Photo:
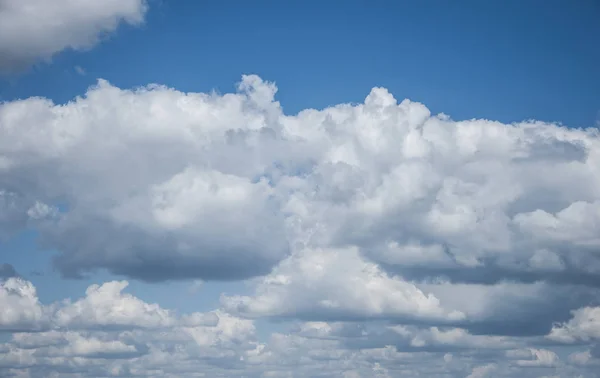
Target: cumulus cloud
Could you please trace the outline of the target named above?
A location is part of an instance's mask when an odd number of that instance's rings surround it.
[[[241,296],[223,296],[222,301],[225,309],[248,316],[297,317],[308,319],[354,319],[373,318],[415,320],[457,321],[465,318],[463,313],[442,308],[437,298],[420,290],[413,284],[405,281],[398,277],[391,277],[379,269],[377,265],[363,260],[356,250],[333,250],[325,251],[317,249],[303,251],[284,261],[259,283],[255,297]]]
[[[572,318],[567,322],[555,324],[548,336],[549,339],[564,343],[587,342],[594,340],[600,340],[600,307],[585,307],[572,311]]]
[[[462,377],[506,376],[539,377],[530,367],[553,368],[561,376],[574,376],[578,372],[584,376],[595,363],[594,350],[571,354],[568,367],[562,364],[553,350],[528,347],[528,341],[522,338],[473,335],[464,329],[394,325],[378,322],[295,322],[286,330],[275,332],[259,340],[254,322],[231,315],[220,309],[203,313],[178,314],[125,293],[126,282],[114,281],[90,286],[83,298],[44,305],[35,300],[35,289],[31,283],[11,277],[4,285],[12,288],[17,284],[11,280],[18,280],[23,296],[29,295],[46,316],[46,328],[40,328],[39,317],[11,330],[10,337],[0,344],[0,376],[52,377],[145,376],[187,377],[203,376],[228,377],[240,376],[265,377],[291,376],[296,377],[344,376],[355,377],[435,376]],[[1,309],[9,308],[19,314],[32,311],[30,302],[15,302],[8,307],[3,301]],[[6,317],[0,317],[3,327],[8,323]],[[497,361],[490,365],[490,359]]]
[[[55,321],[58,326],[89,328],[97,326],[133,326],[157,328],[169,326],[175,321],[168,311],[160,308],[157,304],[148,304],[129,294],[122,293],[129,283],[125,281],[111,281],[100,286],[92,285],[86,291],[86,296],[72,303],[65,304],[55,313]]]
[[[144,0],[110,0],[106,1],[82,0],[78,1],[68,0],[51,1],[39,0],[0,0],[0,71],[18,70],[40,59],[49,59],[55,54],[66,49],[82,50],[90,48],[102,39],[116,30],[120,24],[138,25],[143,22],[148,3]]]
[[[222,295],[222,309],[211,313],[180,315],[125,294],[125,281],[90,287],[85,297],[49,307],[41,305],[25,281],[10,277],[4,284],[3,302],[19,304],[25,315],[3,312],[3,328],[13,330],[35,325],[57,343],[71,348],[44,354],[46,365],[58,358],[94,358],[94,346],[110,343],[122,360],[141,359],[113,366],[115,375],[139,375],[142,359],[151,375],[193,376],[198,358],[211,361],[205,373],[218,377],[224,365],[232,369],[225,377],[248,371],[259,376],[285,376],[293,367],[292,356],[306,356],[306,376],[320,376],[326,360],[337,376],[412,376],[421,358],[438,358],[424,376],[510,376],[536,365],[570,377],[578,364],[560,360],[548,341],[586,344],[581,348],[591,348],[600,281],[599,232],[600,136],[596,129],[571,129],[554,124],[531,121],[508,125],[486,120],[455,121],[444,115],[432,115],[424,105],[406,100],[399,102],[384,88],[374,88],[361,104],[343,104],[286,116],[275,98],[278,87],[253,75],[244,76],[235,93],[183,93],[157,84],[131,90],[117,88],[101,80],[84,95],[62,105],[38,97],[0,104],[0,236],[7,238],[28,228],[38,233],[41,247],[58,251],[54,264],[65,276],[77,277],[98,269],[141,280],[249,280],[250,293]],[[253,319],[262,317],[307,321],[298,331],[275,334],[267,341],[256,342]],[[5,347],[7,360],[32,361],[24,340],[14,340]],[[78,335],[69,339],[49,332],[69,328]],[[103,376],[98,365],[89,365],[96,375]],[[488,354],[467,355],[480,348]]]
[[[31,99],[4,104],[0,110],[0,127],[4,136],[0,154],[5,161],[0,185],[11,198],[16,198],[11,206],[14,220],[37,227],[45,244],[62,252],[56,263],[65,274],[75,276],[85,271],[104,267],[114,272],[152,281],[176,278],[240,279],[268,272],[273,265],[288,254],[289,245],[280,203],[267,179],[259,177],[274,161],[272,154],[286,151],[266,125],[280,110],[268,100],[274,93],[272,86],[254,77],[246,77],[240,85],[241,94],[225,96],[186,94],[163,88],[122,91],[103,82],[89,92],[87,97],[65,106],[56,106],[43,99]],[[37,203],[60,209],[34,218],[25,211]],[[20,178],[38,176],[42,179],[36,183],[26,183]],[[14,231],[13,226],[4,229],[5,234]],[[38,128],[38,121],[46,125]]]
[[[524,367],[555,367],[559,362],[559,358],[557,354],[551,350],[541,349],[529,348],[522,350],[512,350],[507,352],[507,356],[510,358],[516,358],[515,363],[516,365]]]
[[[467,377],[468,378],[482,378],[489,377],[493,376],[494,371],[497,369],[497,365],[493,363],[475,367],[472,371]]]
[[[230,320],[230,315],[225,314],[221,316],[214,312],[185,314],[181,315],[163,308],[157,304],[147,303],[134,296],[123,291],[128,285],[128,281],[112,281],[97,285],[90,285],[86,291],[85,296],[74,301],[68,298],[60,302],[47,305],[42,304],[37,296],[37,290],[32,283],[21,278],[12,277],[0,282],[0,330],[17,331],[46,331],[50,335],[54,335],[50,330],[90,330],[133,329],[164,329],[178,327],[216,326],[222,316]]]
[[[507,279],[527,283],[541,281],[598,286],[597,223],[600,143],[596,129],[569,129],[555,124],[528,122],[510,125],[484,120],[454,121],[445,116],[433,116],[424,105],[405,100],[399,104],[386,89],[375,88],[360,105],[337,105],[321,110],[305,110],[296,115],[285,115],[275,98],[276,86],[252,75],[244,76],[237,93],[224,95],[185,93],[157,85],[125,91],[103,81],[72,102],[61,106],[40,98],[9,102],[0,106],[0,126],[3,136],[0,146],[2,207],[2,233],[7,235],[27,225],[38,229],[46,246],[61,251],[56,263],[63,273],[74,276],[99,268],[147,280],[182,278],[213,279],[241,279],[264,274],[294,251],[309,248],[335,249],[353,247],[387,271],[410,280],[446,279],[452,282],[493,284]]]
[[[48,316],[46,309],[41,304],[38,299],[36,289],[31,283],[20,278],[12,277],[0,282],[0,330],[6,330],[13,331],[21,329],[41,329],[47,326]]]

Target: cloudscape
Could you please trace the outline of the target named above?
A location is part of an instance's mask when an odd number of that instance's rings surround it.
[[[535,39],[528,33],[550,23],[517,1],[491,2],[489,9],[468,1],[452,6],[440,1],[384,3],[334,2],[336,6],[297,2],[85,1],[0,0],[0,345],[0,377],[597,377],[600,370],[600,189],[600,86],[598,42],[600,8],[594,2],[546,3],[546,18],[566,17],[594,36],[579,42],[579,58],[543,61],[544,54],[560,54],[578,31],[556,28],[557,45],[535,42],[539,50],[524,52]],[[431,36],[429,26],[452,27],[449,13],[472,23]],[[488,22],[505,27],[479,40],[477,29]],[[427,60],[432,49],[447,49],[453,43],[456,54],[440,51],[436,65]],[[514,11],[518,33],[502,23]],[[332,46],[331,42],[354,39],[358,55],[345,42]],[[549,79],[558,72],[569,72],[569,79]],[[500,57],[523,51],[522,60]],[[428,6],[441,8],[430,18]],[[368,58],[378,48],[382,56]]]

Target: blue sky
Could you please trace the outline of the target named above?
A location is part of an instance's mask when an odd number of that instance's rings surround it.
[[[532,119],[561,122],[570,126],[592,126],[599,119],[600,53],[596,45],[600,29],[598,22],[598,4],[592,0],[583,0],[567,4],[563,1],[467,1],[458,3],[442,1],[404,2],[331,1],[319,3],[260,1],[249,2],[225,1],[221,2],[207,1],[155,2],[147,15],[146,24],[140,28],[122,27],[117,36],[85,52],[66,52],[55,57],[52,64],[41,64],[32,71],[2,84],[0,94],[4,100],[42,94],[62,103],[79,94],[98,78],[104,78],[118,86],[129,87],[158,83],[189,91],[207,91],[213,89],[229,92],[242,73],[253,73],[278,83],[280,90],[278,98],[290,114],[309,107],[319,108],[343,102],[361,102],[373,86],[384,86],[398,97],[423,102],[435,112],[443,112],[457,119],[484,118],[510,122]],[[73,71],[74,65],[84,68],[87,74],[82,78]]]
[[[595,1],[305,1],[191,1],[127,0],[99,5],[89,1],[75,9],[29,0],[30,14],[15,0],[0,2],[0,136],[0,263],[10,264],[21,276],[17,284],[0,275],[0,305],[14,309],[19,318],[0,317],[0,351],[37,350],[40,356],[86,357],[85,369],[69,371],[72,376],[98,376],[98,357],[124,377],[161,359],[151,338],[164,330],[193,341],[179,345],[188,354],[169,357],[214,376],[280,376],[291,369],[293,356],[276,354],[290,346],[277,337],[295,341],[295,357],[312,359],[291,376],[398,376],[521,376],[593,376],[593,367],[600,364],[600,315],[598,242],[600,141],[594,130],[600,123],[600,4]],[[0,365],[0,376],[26,372],[33,376],[49,376],[49,360]],[[77,349],[93,339],[127,341],[108,358]],[[220,326],[193,325],[179,315],[165,316],[160,308],[183,314],[219,314]],[[73,348],[53,349],[31,336],[40,331],[40,337],[59,337]],[[160,376],[186,376],[192,371],[159,365]],[[400,352],[410,353],[420,363],[402,371]],[[107,294],[96,297],[85,288],[104,282]],[[219,359],[206,364],[206,356],[227,350],[234,357]],[[75,329],[75,336],[48,334],[52,327]],[[244,362],[255,358],[269,366],[261,370]],[[113,280],[128,280],[124,298]],[[369,355],[393,347],[392,357]],[[57,23],[47,23],[31,15],[47,15]],[[24,287],[30,283],[38,290],[33,298]],[[268,184],[253,179],[261,175],[273,178]],[[197,335],[218,340],[206,346]],[[140,331],[136,339],[119,330]],[[327,349],[350,360],[326,356]],[[49,305],[67,298],[76,304]],[[440,363],[428,371],[422,361]],[[255,340],[264,344],[252,355]],[[142,90],[153,83],[164,87]]]

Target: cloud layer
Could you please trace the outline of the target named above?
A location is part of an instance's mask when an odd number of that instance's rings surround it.
[[[274,96],[278,88],[256,76],[244,76],[237,93],[226,95],[186,93],[155,85],[135,90],[121,90],[102,80],[83,97],[61,106],[39,97],[4,103],[0,108],[0,160],[3,215],[2,234],[18,231],[20,227],[33,226],[41,232],[47,245],[62,252],[57,263],[64,273],[75,275],[97,267],[148,280],[181,278],[238,279],[264,274],[294,251],[306,248],[358,248],[360,254],[399,275],[415,280],[444,278],[454,282],[492,283],[507,279],[524,282],[541,281],[599,286],[600,263],[598,245],[600,139],[596,129],[569,129],[557,125],[534,122],[506,125],[486,120],[454,121],[445,116],[432,116],[423,105],[406,100],[399,104],[385,89],[374,88],[363,104],[334,106],[320,111],[308,109],[294,116],[284,115]]]
[[[0,344],[0,375],[38,377],[192,377],[203,376],[226,377],[240,376],[255,377],[322,377],[333,376],[356,377],[515,377],[539,377],[549,372],[563,376],[592,377],[600,359],[595,349],[586,349],[583,344],[561,359],[556,345],[541,346],[544,338],[529,338],[474,335],[461,328],[396,325],[360,322],[293,322],[286,331],[271,333],[266,340],[260,340],[253,321],[233,316],[219,309],[204,313],[179,314],[125,293],[127,281],[113,281],[90,286],[82,298],[45,305],[39,302],[32,284],[20,278],[10,278],[0,282],[0,330],[12,330],[8,340]],[[576,314],[565,328],[579,322]]]
[[[0,237],[9,238],[28,228],[38,232],[41,247],[58,251],[54,264],[65,276],[76,277],[101,269],[132,279],[156,282],[168,280],[248,280],[251,293],[222,295],[220,308],[209,314],[180,315],[125,294],[125,280],[90,287],[84,298],[59,304],[41,305],[32,286],[6,267],[0,299],[10,311],[0,311],[0,328],[13,334],[13,339],[3,346],[8,364],[6,369],[28,369],[34,376],[38,365],[85,375],[193,376],[198,371],[215,376],[290,376],[299,357],[306,362],[296,376],[505,376],[586,376],[600,359],[597,344],[600,273],[600,192],[600,138],[597,129],[571,129],[555,124],[531,121],[508,125],[486,120],[453,121],[447,115],[432,115],[424,105],[406,100],[399,102],[384,88],[374,88],[362,104],[344,104],[287,116],[275,98],[278,87],[252,74],[243,77],[235,93],[184,93],[157,84],[128,91],[101,80],[83,96],[61,105],[39,97],[0,104]],[[259,318],[284,320],[298,327],[258,341],[253,322]]]
[[[9,71],[21,69],[41,59],[49,59],[55,54],[66,49],[82,50],[90,48],[107,35],[115,31],[121,23],[138,25],[143,21],[147,6],[145,0],[108,0],[104,1],[86,0],[57,0],[53,1],[37,0],[0,0],[0,71]]]

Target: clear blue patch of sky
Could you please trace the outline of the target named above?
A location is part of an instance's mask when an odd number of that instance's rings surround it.
[[[307,107],[319,108],[339,102],[361,102],[373,86],[385,86],[400,99],[407,97],[425,103],[434,113],[443,112],[457,119],[479,117],[509,122],[532,118],[565,123],[570,126],[593,126],[600,114],[600,2],[593,0],[546,0],[432,1],[334,0],[321,2],[260,0],[250,1],[152,1],[145,26],[140,28],[124,27],[112,38],[88,52],[68,52],[56,56],[52,64],[40,64],[31,72],[0,84],[0,97],[5,100],[33,95],[47,96],[61,103],[81,93],[98,78],[104,78],[119,86],[128,88],[154,82],[168,85],[184,91],[206,91],[215,88],[223,92],[230,92],[243,73],[255,73],[278,83],[280,90],[278,97],[287,112],[292,113]],[[85,68],[86,76],[78,75],[75,66]]]

